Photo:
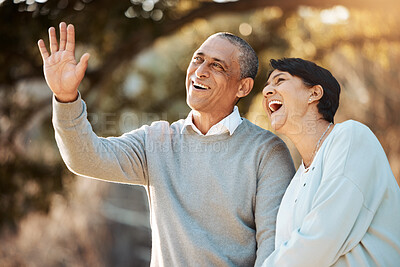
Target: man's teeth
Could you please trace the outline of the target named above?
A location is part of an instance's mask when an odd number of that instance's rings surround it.
[[[198,89],[209,89],[208,86],[203,85],[195,82],[193,82],[194,87],[196,87]]]
[[[268,103],[270,104],[268,104],[271,111],[274,112],[280,108],[283,104],[281,101],[277,100],[273,100]]]

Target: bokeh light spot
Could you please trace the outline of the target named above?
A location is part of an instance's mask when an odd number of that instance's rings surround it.
[[[143,10],[148,12],[153,10],[154,8],[154,2],[150,0],[147,0],[143,2],[142,7]]]
[[[246,23],[241,23],[239,27],[239,32],[244,36],[249,36],[252,32],[252,26],[250,24]]]
[[[163,15],[163,14],[162,10],[158,9],[156,9],[152,12],[151,17],[154,21],[160,21],[162,19]]]
[[[85,4],[79,1],[77,1],[74,6],[74,10],[79,11],[83,10],[85,6]]]
[[[125,16],[128,18],[133,18],[137,17],[137,16],[136,12],[132,6],[128,8],[125,12]]]

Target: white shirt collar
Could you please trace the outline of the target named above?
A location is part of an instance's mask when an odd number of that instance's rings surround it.
[[[222,134],[228,131],[229,131],[230,135],[232,135],[236,129],[240,124],[242,120],[240,116],[239,111],[237,106],[235,106],[233,112],[229,115],[216,124],[212,126],[208,132],[204,135],[202,134],[198,128],[194,125],[193,120],[193,111],[190,112],[184,122],[183,129],[182,127],[181,134],[182,134],[184,130],[187,126],[191,126],[194,131],[200,135],[205,136],[217,135]]]

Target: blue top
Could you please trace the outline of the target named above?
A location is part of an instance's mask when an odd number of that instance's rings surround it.
[[[289,186],[283,198],[278,214],[275,252],[264,262],[263,266],[288,266],[292,267],[301,266],[307,267],[312,266],[400,266],[400,189],[394,177],[383,149],[375,136],[368,127],[358,122],[350,120],[336,125],[324,142],[316,155],[314,160],[308,169],[301,165]]]

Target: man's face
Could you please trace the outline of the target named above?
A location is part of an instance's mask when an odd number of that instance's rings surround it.
[[[238,90],[240,86],[240,78],[241,74],[238,60],[240,53],[239,49],[227,40],[221,37],[213,36],[206,40],[194,54],[191,62],[187,70],[186,80],[187,102],[190,108],[201,113],[210,113],[216,116],[220,114],[229,114],[233,109],[234,104],[236,103]]]

